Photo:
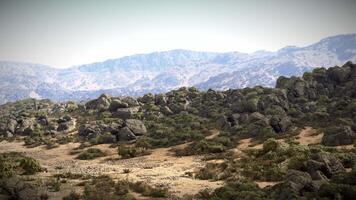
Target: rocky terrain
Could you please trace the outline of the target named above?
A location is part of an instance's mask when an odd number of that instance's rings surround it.
[[[14,101],[27,98],[50,99],[60,102],[71,100],[78,101],[92,99],[103,93],[119,96],[141,96],[146,93],[162,93],[182,87],[196,87],[202,90],[212,89],[217,90],[223,90],[257,86],[274,87],[278,76],[301,76],[304,72],[309,71],[317,67],[330,67],[343,64],[347,61],[356,61],[356,34],[348,34],[329,37],[310,45],[303,47],[288,46],[275,52],[259,51],[250,54],[237,52],[216,53],[208,52],[198,52],[186,50],[175,50],[136,55],[63,69],[56,69],[43,65],[0,61],[0,104],[10,101]]]
[[[114,97],[104,93],[95,99],[81,103],[71,101],[56,103],[49,100],[27,99],[2,105],[0,111],[0,198],[7,199],[200,199],[208,200],[243,199],[354,199],[356,192],[355,172],[356,162],[355,142],[356,134],[356,65],[348,61],[342,67],[317,68],[298,77],[278,77],[275,88],[268,88],[260,86],[220,91],[211,90],[201,91],[193,87],[184,87],[164,93],[156,94],[148,93],[139,97]]]

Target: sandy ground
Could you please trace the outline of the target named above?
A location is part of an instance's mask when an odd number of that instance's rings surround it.
[[[322,140],[322,138],[324,134],[322,133],[318,133],[317,130],[314,129],[310,127],[304,127],[306,128],[302,129],[297,137],[297,140],[300,144],[305,145],[311,145],[320,144]]]
[[[119,158],[116,148],[111,148],[106,144],[93,146],[99,148],[106,152],[108,156],[88,161],[75,159],[76,155],[71,155],[70,152],[74,149],[78,147],[81,143],[69,143],[53,149],[47,149],[43,146],[32,148],[25,147],[23,141],[16,141],[12,142],[2,141],[0,144],[0,153],[13,151],[18,152],[22,152],[28,156],[38,159],[42,166],[47,169],[46,172],[38,174],[43,177],[49,177],[55,174],[59,174],[69,172],[74,174],[95,175],[109,175],[114,178],[123,179],[127,179],[131,181],[144,181],[152,185],[161,184],[167,185],[173,193],[178,196],[182,196],[185,194],[196,194],[201,190],[207,188],[214,189],[223,185],[223,181],[213,181],[196,179],[186,176],[186,172],[193,172],[207,163],[199,156],[193,156],[177,157],[169,150],[181,147],[180,145],[168,148],[162,148],[154,149],[150,155],[143,156],[129,159],[123,159]],[[61,190],[61,194],[51,194],[51,199],[61,199],[64,194],[68,194],[72,189],[78,190],[79,188],[73,186],[79,181],[73,181],[63,186]],[[129,168],[131,172],[127,174],[122,171]],[[215,131],[211,137],[216,136],[219,132]]]

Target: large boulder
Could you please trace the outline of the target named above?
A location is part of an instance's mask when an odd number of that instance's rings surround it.
[[[135,107],[140,105],[139,103],[135,98],[131,97],[125,97],[120,100],[124,103],[127,103],[129,107]]]
[[[346,145],[353,144],[354,140],[356,137],[356,133],[352,130],[350,126],[341,126],[339,127],[335,127],[327,129],[323,137],[322,142],[325,145],[329,146],[333,146]]]
[[[127,119],[125,122],[125,124],[134,134],[140,136],[138,135],[143,135],[147,133],[147,130],[144,124],[141,120],[133,119]]]
[[[78,134],[81,136],[89,138],[94,138],[101,134],[102,132],[102,131],[99,126],[97,126],[93,124],[83,124],[79,127],[78,132]]]
[[[57,129],[57,131],[64,131],[69,130],[70,126],[69,122],[61,122],[63,123],[59,123]]]
[[[134,140],[136,139],[136,135],[127,127],[125,127],[123,128],[118,131],[117,138],[120,141],[127,141]]]
[[[100,111],[104,111],[108,109],[110,105],[111,100],[109,95],[103,94],[97,99],[96,99],[89,101],[85,104],[87,110],[88,109],[96,110]]]
[[[332,67],[327,70],[327,73],[328,79],[334,81],[339,84],[344,82],[349,78],[350,74],[350,69],[346,67]]]
[[[270,124],[276,133],[281,133],[286,132],[289,127],[290,127],[291,123],[290,118],[286,116],[280,117],[282,116],[273,116],[270,120]]]
[[[109,111],[114,112],[118,110],[116,109],[123,108],[127,108],[129,107],[128,103],[122,102],[122,101],[118,99],[113,99],[115,100],[112,100],[109,106]]]
[[[134,114],[135,114],[139,111],[139,107],[131,107],[129,108],[120,108],[116,110],[117,111],[113,113],[113,116],[123,119],[126,119],[133,118]]]
[[[338,159],[334,156],[332,154],[324,153],[315,153],[310,156],[310,158],[307,163],[307,170],[313,179],[314,180],[322,180],[327,178],[331,178],[333,175],[344,172],[346,171],[339,159]]]
[[[30,118],[24,118],[20,120],[19,121],[19,125],[18,125],[16,130],[15,132],[19,134],[24,134],[26,135],[32,133],[34,129],[35,121],[34,119]]]
[[[7,129],[6,127],[7,131],[8,131],[12,133],[16,133],[15,132],[17,125],[17,121],[13,119],[9,119],[7,123]]]
[[[155,104],[160,106],[164,106],[167,105],[167,97],[163,94],[159,94],[155,95]]]
[[[315,180],[314,183],[308,173],[296,170],[288,170],[283,183],[275,185],[273,188],[275,195],[273,199],[283,200],[288,199],[305,199],[301,197],[306,192],[314,192],[318,191],[318,188],[320,184],[315,184]]]

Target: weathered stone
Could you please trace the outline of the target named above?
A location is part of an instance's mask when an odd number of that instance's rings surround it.
[[[329,146],[335,146],[344,145],[353,144],[354,141],[356,137],[356,133],[353,131],[352,131],[351,127],[347,126],[340,126],[342,127],[330,128],[324,135],[322,141],[323,144]]]
[[[270,124],[276,133],[282,133],[286,131],[287,131],[288,128],[291,124],[291,122],[289,118],[285,116],[283,117],[277,116],[273,116],[270,120]]]
[[[127,108],[129,107],[128,103],[122,102],[122,101],[118,99],[113,99],[115,100],[112,100],[109,107],[109,111],[114,112],[118,110],[116,109],[123,108]]]
[[[164,114],[166,115],[170,115],[174,114],[171,109],[167,106],[162,106],[164,107],[160,107],[160,111]]]
[[[317,178],[322,178],[324,177],[319,177],[318,171],[322,172],[322,173],[325,177],[330,178],[334,175],[338,173],[344,172],[346,171],[341,162],[334,156],[330,154],[326,153],[315,153],[310,156],[310,160],[307,163],[307,171],[312,175],[314,180],[320,180]]]
[[[141,120],[133,119],[127,119],[125,122],[125,124],[134,134],[140,136],[138,135],[143,135],[147,133],[147,130],[144,124]]]
[[[139,111],[139,107],[132,107],[128,108],[122,108],[116,109],[118,110],[114,113],[113,114],[114,116],[122,119],[126,119],[133,118],[133,115],[137,113]]]
[[[96,99],[89,101],[85,104],[87,110],[88,109],[92,109],[100,111],[104,111],[108,109],[110,105],[110,96],[106,95],[107,94],[103,94],[97,99]]]
[[[59,123],[57,130],[58,131],[64,131],[69,129],[70,127],[69,123],[67,122],[61,122],[63,123]]]
[[[17,121],[13,119],[9,119],[7,123],[7,130],[12,133],[16,133],[15,132],[17,125]]]
[[[134,133],[127,127],[123,127],[125,128],[120,129],[118,132],[117,136],[119,141],[128,141],[136,139],[136,137]]]

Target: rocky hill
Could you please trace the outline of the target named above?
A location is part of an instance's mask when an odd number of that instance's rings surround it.
[[[353,199],[356,195],[355,175],[356,157],[354,145],[356,137],[356,65],[348,62],[341,67],[317,68],[298,77],[294,76],[289,78],[282,76],[277,79],[275,88],[257,87],[219,91],[211,90],[201,91],[193,87],[183,87],[166,93],[156,94],[149,93],[137,98],[129,97],[114,97],[103,94],[98,98],[79,104],[74,102],[54,103],[48,100],[29,99],[5,104],[0,107],[0,130],[2,141],[23,140],[26,147],[62,148],[61,145],[73,142],[81,144],[70,153],[81,152],[76,159],[91,159],[108,156],[105,152],[94,148],[103,144],[109,144],[118,149],[119,160],[143,156],[162,147],[171,147],[176,156],[187,156],[200,155],[209,161],[200,169],[193,171],[186,171],[181,175],[188,179],[198,179],[214,181],[223,181],[224,185],[212,191],[202,190],[199,194],[182,197],[184,199],[295,199]],[[142,186],[148,190],[137,190],[137,183],[129,183],[124,193],[114,185],[123,183],[111,180],[113,172],[103,170],[107,178],[90,177],[91,182],[87,182],[83,194],[76,194],[79,199],[95,199],[96,187],[104,184],[111,198],[135,198],[129,191],[164,198],[172,197],[170,191],[175,187],[159,189],[149,186]],[[21,164],[22,168],[11,168],[14,155],[5,154],[0,157],[0,176],[5,184],[0,185],[0,194],[7,196],[17,195],[16,190],[12,190],[7,178],[26,169],[25,164]],[[320,138],[320,140],[304,141],[306,135],[310,138]],[[70,182],[69,175],[57,175]],[[101,161],[113,165],[110,159]],[[211,135],[212,130],[220,130],[215,134]],[[311,129],[315,132],[303,133]],[[53,169],[59,171],[62,167],[57,167]],[[125,171],[130,174],[131,168]],[[265,183],[269,187],[262,187]]]
[[[258,51],[250,54],[235,52],[220,53],[202,52],[183,50],[176,50],[129,56],[86,65],[72,67],[60,70],[41,65],[6,62],[0,62],[0,103],[28,98],[47,98],[57,101],[73,100],[77,101],[95,98],[102,93],[106,93],[116,96],[140,96],[146,93],[160,93],[183,87],[189,87],[194,86],[200,89],[206,90],[210,88],[216,90],[223,90],[257,86],[274,87],[276,80],[279,76],[298,76],[317,67],[328,67],[342,64],[348,61],[356,62],[356,34],[334,36],[326,38],[314,44],[304,47],[287,47],[275,52]]]

